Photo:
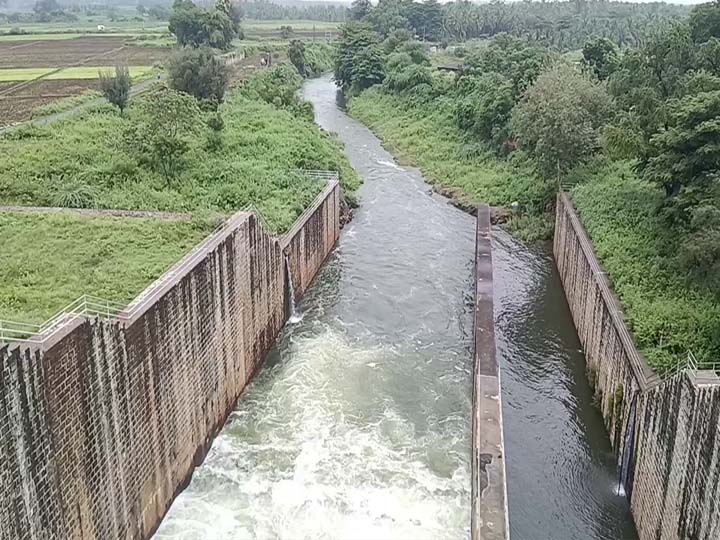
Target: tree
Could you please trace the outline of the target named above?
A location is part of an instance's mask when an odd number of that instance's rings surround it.
[[[512,112],[512,131],[521,147],[528,151],[545,177],[560,176],[599,148],[600,129],[611,111],[611,101],[603,85],[595,81],[572,66],[562,63],[558,63],[541,74],[526,91]]]
[[[184,159],[201,124],[200,113],[196,100],[190,95],[163,87],[159,87],[144,94],[130,109],[130,122],[125,132],[125,143],[128,150],[136,155],[140,163],[146,165],[160,173],[170,187],[184,166]]]
[[[372,8],[371,4],[369,0],[354,0],[352,3],[348,13],[350,20],[362,21],[370,12]]]
[[[478,136],[484,141],[491,144],[497,148],[502,148],[510,137],[510,119],[515,100],[512,81],[500,73],[489,72],[481,75],[471,75],[463,76],[458,80],[457,93],[454,114],[459,127]]]
[[[383,81],[384,77],[383,57],[379,37],[368,24],[351,21],[341,27],[338,45],[335,60],[335,79],[340,85],[344,91],[357,92]]]
[[[303,42],[299,40],[291,40],[288,47],[288,57],[290,61],[295,67],[300,75],[304,77],[307,76],[306,60],[305,55],[305,47]]]
[[[33,10],[37,18],[41,22],[49,22],[52,17],[62,15],[64,12],[56,0],[37,0],[33,8]]]
[[[197,6],[190,0],[175,0],[172,14],[169,21],[169,29],[176,37],[180,45],[197,47],[205,45],[225,50],[229,49],[235,36],[232,20],[226,13],[217,9],[206,10]]]
[[[600,80],[605,80],[613,73],[618,66],[619,60],[619,52],[616,44],[607,38],[599,37],[587,41],[582,50],[584,61],[594,72]]]
[[[480,75],[491,72],[500,73],[512,82],[514,96],[518,96],[532,83],[542,70],[547,60],[547,53],[542,49],[528,45],[524,40],[505,34],[500,34],[493,38],[487,46],[475,51],[468,56],[466,73],[473,75]]]
[[[121,114],[124,112],[129,98],[132,82],[127,65],[117,65],[114,74],[111,72],[100,72],[99,75],[100,88],[105,98],[112,104],[119,108]]]
[[[694,42],[698,43],[702,43],[713,37],[720,38],[720,4],[716,1],[708,3],[700,4],[693,9],[688,21],[690,29],[690,33]]]
[[[168,81],[171,88],[186,93],[207,104],[211,109],[216,109],[218,104],[222,102],[229,80],[228,70],[222,59],[218,58],[209,47],[204,46],[197,48],[186,47],[176,51],[172,56],[168,64]]]
[[[644,176],[662,187],[673,209],[671,221],[677,223],[689,221],[688,209],[698,205],[716,188],[720,166],[720,89],[691,94],[673,102],[670,108],[669,123],[668,128],[660,131],[650,140],[650,156],[644,167]]]

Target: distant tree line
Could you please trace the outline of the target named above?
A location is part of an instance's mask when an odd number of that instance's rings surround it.
[[[480,38],[485,38],[504,33],[566,49],[580,48],[589,37],[606,37],[619,44],[637,46],[644,44],[651,28],[661,21],[686,17],[690,11],[689,7],[660,3],[630,3],[593,0],[538,2],[500,2],[478,3],[462,0],[441,4],[434,0],[415,2],[411,0],[381,0],[374,6],[367,0],[354,0],[349,13],[351,19],[368,21],[385,38],[394,30],[403,29],[410,31],[421,40],[440,41],[463,41]]]
[[[333,22],[341,22],[346,20],[348,8],[344,6],[326,3],[322,3],[303,5],[282,5],[270,2],[266,0],[244,2],[242,5],[243,12],[246,18],[260,20],[276,20],[280,19],[293,20],[311,20]]]

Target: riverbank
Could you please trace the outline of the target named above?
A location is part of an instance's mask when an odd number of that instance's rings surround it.
[[[418,167],[435,190],[448,197],[461,209],[471,212],[481,201],[501,209],[495,215],[508,215],[504,226],[519,237],[528,240],[549,239],[552,235],[552,215],[547,204],[549,186],[538,179],[529,166],[519,160],[507,161],[499,159],[482,144],[471,141],[458,127],[451,115],[449,97],[441,96],[429,103],[415,102],[411,96],[385,92],[376,87],[350,98],[348,109],[352,115],[370,128],[401,163]],[[507,209],[515,202],[523,212],[513,216]]]
[[[591,239],[595,250],[625,311],[626,320],[638,347],[652,367],[661,371],[677,367],[678,361],[684,361],[689,350],[701,361],[716,362],[720,359],[720,302],[707,287],[703,287],[679,270],[676,251],[668,251],[669,240],[657,209],[664,196],[660,189],[637,177],[632,168],[632,163],[598,161],[589,166],[578,169],[575,174],[578,183],[571,193],[572,200]]]

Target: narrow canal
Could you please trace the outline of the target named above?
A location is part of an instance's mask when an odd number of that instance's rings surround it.
[[[346,116],[336,104],[336,89],[328,77],[307,82],[303,94],[314,103],[317,123],[340,136],[352,164],[365,181],[360,193],[362,205],[301,305],[302,321],[284,328],[283,336],[255,381],[249,386],[188,488],[177,498],[156,535],[156,540],[313,539],[456,539],[469,537],[470,459],[474,219],[433,195],[417,171],[398,166],[368,129]],[[599,417],[592,409],[573,327],[550,259],[545,251],[532,251],[499,231],[494,250],[499,348],[503,371],[512,539],[632,538],[633,531],[624,500],[614,494],[614,467]]]

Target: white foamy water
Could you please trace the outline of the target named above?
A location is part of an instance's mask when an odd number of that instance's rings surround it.
[[[388,403],[385,409],[362,405],[362,393],[373,393],[357,384],[398,358],[398,353],[389,347],[352,344],[340,333],[328,327],[316,335],[291,337],[286,351],[293,361],[274,365],[253,384],[193,478],[191,485],[176,501],[155,539],[216,540],[255,538],[350,538],[375,539],[400,538],[463,538],[469,519],[466,500],[470,481],[466,461],[448,458],[448,453],[457,452],[457,436],[430,431],[422,435]],[[376,384],[395,384],[381,375]]]

